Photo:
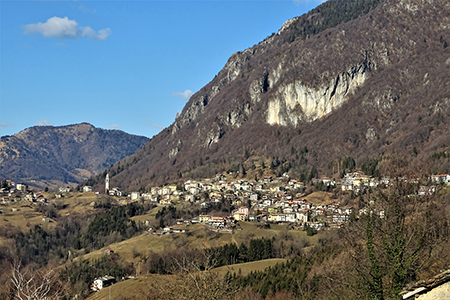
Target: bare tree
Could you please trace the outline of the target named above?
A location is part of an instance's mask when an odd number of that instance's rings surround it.
[[[14,291],[14,299],[25,300],[42,300],[59,299],[62,293],[62,287],[53,270],[45,271],[38,270],[32,273],[20,269],[20,263],[15,263],[12,267],[12,273],[10,277]]]
[[[172,275],[164,278],[156,277],[154,281],[150,283],[150,288],[148,292],[142,292],[147,299],[191,299],[214,300],[234,300],[239,289],[206,265],[206,269],[203,269],[204,262],[212,262],[211,255],[205,252],[204,255],[205,257],[197,261],[193,261],[186,257],[173,258]]]

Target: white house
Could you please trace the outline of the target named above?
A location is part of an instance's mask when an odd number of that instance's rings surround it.
[[[297,222],[297,217],[295,212],[285,213],[285,218],[286,222],[293,222],[291,223]]]
[[[100,278],[95,279],[93,283],[91,285],[91,290],[94,291],[98,291],[102,289],[102,288],[110,285],[114,283],[115,283],[115,278],[107,275]]]
[[[296,212],[296,218],[300,223],[304,223],[308,222],[308,211],[304,210],[299,210],[301,211]]]
[[[257,195],[259,194],[254,193],[252,194],[251,194],[249,198],[250,198],[251,201],[257,201],[259,196]]]
[[[90,186],[84,186],[83,188],[83,192],[92,192],[92,187]]]
[[[132,192],[131,195],[131,200],[138,200],[140,197],[140,193],[138,192]]]

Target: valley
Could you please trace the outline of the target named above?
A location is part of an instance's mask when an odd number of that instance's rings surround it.
[[[450,2],[446,0],[328,0],[300,16],[285,20],[280,29],[251,47],[233,53],[220,71],[197,91],[171,94],[188,102],[167,127],[137,118],[151,102],[151,109],[160,112],[174,105],[159,100],[151,79],[133,73],[142,67],[148,75],[164,73],[145,63],[153,57],[153,49],[131,50],[140,62],[114,84],[122,89],[120,93],[97,92],[98,101],[118,110],[115,114],[107,113],[109,123],[129,118],[143,126],[158,128],[158,133],[150,138],[124,133],[116,123],[103,130],[85,122],[55,127],[44,120],[13,135],[0,137],[0,270],[0,299],[156,299],[284,300],[359,299],[429,299],[431,293],[444,291],[450,284],[450,70],[449,40]],[[77,27],[70,39],[87,37],[98,42],[110,36],[111,28],[96,32],[67,18],[53,17],[45,23],[29,24],[27,28],[45,28],[57,21]],[[126,91],[136,81],[142,89],[139,104],[135,106]],[[120,112],[131,107],[132,117]],[[106,98],[119,95],[121,101]]]

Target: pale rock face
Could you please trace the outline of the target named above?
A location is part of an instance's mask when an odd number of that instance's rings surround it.
[[[218,86],[214,86],[211,88],[210,97],[212,98],[219,93],[220,89],[220,87]]]
[[[444,99],[440,99],[435,102],[434,105],[431,105],[428,110],[434,114],[442,113],[446,111],[450,108],[450,98],[442,98]]]
[[[285,22],[281,28],[277,33],[278,35],[282,33],[285,30],[298,19],[300,18],[298,17],[294,17],[296,18],[293,18]]]
[[[239,113],[235,111],[231,111],[228,115],[228,119],[227,119],[230,125],[234,127],[240,127],[239,117]]]
[[[180,147],[182,144],[181,140],[178,140],[177,142],[177,146],[169,151],[169,159],[174,157],[179,153],[180,149]]]
[[[249,88],[249,92],[251,99],[253,103],[259,102],[261,99],[261,94],[265,93],[270,87],[269,79],[269,75],[266,71],[263,76],[258,80],[255,80],[250,84]]]
[[[240,53],[235,53],[232,55],[224,68],[224,70],[227,75],[226,76],[226,82],[223,84],[227,84],[237,78],[245,64],[246,61],[250,59],[251,55],[253,54],[253,50],[251,49],[247,49]]]
[[[206,96],[198,96],[195,100],[192,105],[188,106],[187,110],[183,113],[180,116],[179,121],[177,125],[172,128],[172,134],[174,134],[177,130],[190,122],[195,119],[196,119],[199,114],[203,113],[204,110],[210,99]]]
[[[205,141],[203,146],[206,148],[210,147],[213,144],[218,142],[221,136],[221,134],[219,126],[215,125],[207,134]]]
[[[297,125],[299,121],[303,120],[308,121],[313,121],[323,117],[330,113],[335,109],[339,107],[353,94],[357,87],[363,84],[367,78],[370,66],[362,65],[353,68],[339,75],[330,82],[317,90],[304,85],[299,81],[285,85],[281,85],[276,93],[274,98],[269,101],[266,122],[272,125],[276,124],[281,125]]]
[[[261,92],[261,85],[259,80],[255,80],[250,84],[249,91],[251,99],[253,103],[258,102],[261,100],[261,96],[260,98]]]
[[[175,157],[178,153],[179,152],[179,148],[178,147],[174,147],[176,148],[171,149],[169,153],[169,158],[171,158]]]
[[[396,94],[395,90],[389,88],[384,91],[380,94],[374,97],[369,101],[366,101],[362,103],[365,105],[369,105],[383,111],[390,111],[394,105],[398,100],[400,98],[400,94]]]
[[[172,127],[172,131],[171,134],[173,135],[180,129],[178,123],[175,121]]]
[[[281,76],[283,68],[281,62],[277,67],[269,76],[268,80],[269,86],[273,86],[277,83]]]
[[[366,132],[366,140],[368,141],[372,141],[376,139],[377,138],[377,134],[376,130],[372,127],[370,127]]]

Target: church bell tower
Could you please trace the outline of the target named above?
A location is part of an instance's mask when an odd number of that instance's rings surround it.
[[[109,174],[107,174],[105,180],[105,194],[108,194],[109,190]]]

